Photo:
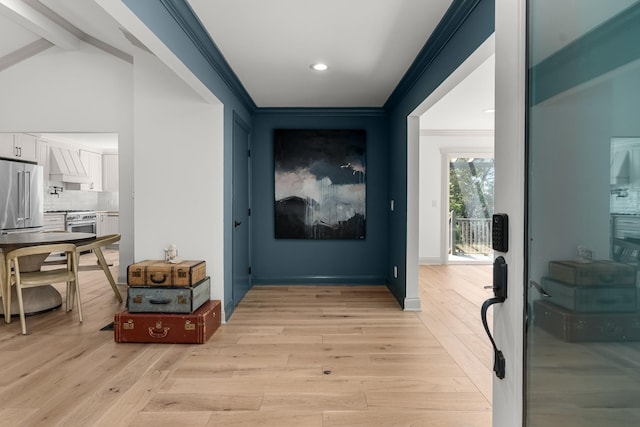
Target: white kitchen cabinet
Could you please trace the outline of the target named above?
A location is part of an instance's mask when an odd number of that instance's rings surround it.
[[[90,183],[82,184],[80,185],[81,190],[85,190],[102,191],[102,154],[85,150],[80,150],[80,158],[91,181]]]
[[[106,221],[107,213],[105,212],[97,212],[96,215],[96,235],[98,236],[102,236],[108,234],[106,231]]]
[[[9,133],[0,133],[0,157],[13,158],[15,157],[14,140],[13,134]]]
[[[108,214],[107,212],[106,225],[106,229],[107,233],[105,234],[118,234],[119,232],[119,213],[109,212]]]
[[[35,162],[37,161],[37,137],[28,134],[14,133],[0,133],[0,157]]]
[[[65,231],[66,227],[65,220],[65,213],[44,213],[44,223],[43,225],[44,231]]]
[[[118,154],[102,154],[102,174],[103,179],[102,184],[102,190],[115,192],[119,191],[118,158]]]
[[[119,234],[119,212],[96,212],[97,218],[96,235],[101,236],[111,234]]]
[[[38,154],[37,163],[43,167],[43,179],[45,194],[49,186],[50,162],[50,158],[49,143],[45,141],[39,140],[37,143]]]

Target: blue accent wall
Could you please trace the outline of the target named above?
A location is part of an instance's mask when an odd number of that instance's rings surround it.
[[[389,255],[387,269],[391,269],[393,265],[398,265],[398,278],[394,280],[391,274],[389,288],[401,304],[406,296],[407,200],[407,117],[495,31],[495,7],[494,0],[455,0],[416,60],[385,105],[390,117],[389,128],[390,132],[389,149],[389,198],[395,200],[396,208],[389,218]]]
[[[254,284],[315,284],[320,283],[385,284],[387,280],[388,238],[388,133],[387,116],[382,109],[309,109],[293,108],[289,109],[256,109],[253,120],[251,167],[252,173],[252,221],[252,268]],[[366,157],[366,238],[362,240],[305,240],[275,239],[274,226],[274,178],[273,135],[275,129],[365,129],[367,138]]]

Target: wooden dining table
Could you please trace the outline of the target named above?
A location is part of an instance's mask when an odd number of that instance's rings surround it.
[[[29,246],[62,243],[84,244],[95,240],[96,235],[91,233],[69,232],[23,232],[19,233],[5,234],[0,235],[0,250],[5,254],[14,249]],[[23,297],[25,314],[35,314],[58,308],[62,305],[62,296],[55,287],[50,285],[23,289]],[[48,255],[34,255],[22,258],[20,263],[21,271],[29,272],[40,270]],[[11,315],[19,313],[18,305],[15,287],[11,287]],[[6,280],[4,268],[0,266],[0,286],[4,286]],[[4,314],[4,307],[0,304],[0,313]],[[4,265],[4,256],[0,258]]]

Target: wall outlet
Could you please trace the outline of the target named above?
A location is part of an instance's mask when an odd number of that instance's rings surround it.
[[[393,275],[396,280],[398,277],[398,268],[399,267],[395,266],[393,268]]]

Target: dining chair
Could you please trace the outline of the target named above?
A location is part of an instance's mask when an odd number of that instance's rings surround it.
[[[109,264],[106,260],[102,251],[103,248],[118,242],[121,238],[121,234],[112,234],[108,235],[100,236],[88,243],[76,246],[78,258],[78,272],[87,271],[102,270],[111,286],[116,298],[122,304],[123,298],[109,269],[114,264]],[[80,264],[80,254],[91,250],[96,256],[97,260],[97,264]],[[44,261],[43,266],[47,266],[65,264],[65,260]],[[67,295],[68,303],[73,304],[73,295]]]
[[[76,245],[69,243],[57,243],[24,247],[12,250],[5,254],[5,286],[4,295],[6,299],[4,306],[6,323],[10,323],[11,319],[10,309],[11,305],[11,286],[16,286],[22,334],[26,335],[26,323],[24,310],[22,290],[26,288],[49,285],[53,283],[67,282],[67,303],[66,310],[70,312],[71,308],[68,297],[72,292],[77,299],[79,320],[82,324],[83,319],[80,294],[78,284],[78,268]],[[65,268],[59,268],[27,272],[21,271],[20,260],[32,256],[45,256],[53,252],[64,252],[66,256]]]
[[[104,273],[111,286],[116,297],[121,304],[123,299],[115,281],[109,269],[110,265],[107,262],[102,251],[103,248],[118,242],[121,238],[121,234],[112,234],[108,235],[100,236],[88,243],[76,246],[76,250],[78,255],[78,261],[81,253],[88,251],[93,251],[97,259],[97,264],[78,264],[78,272],[96,270],[103,270]],[[70,304],[73,304],[72,299]]]

